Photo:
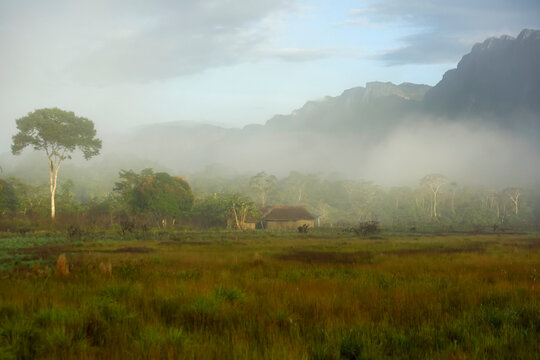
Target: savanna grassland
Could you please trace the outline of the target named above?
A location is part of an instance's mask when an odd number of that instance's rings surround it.
[[[371,238],[361,238],[346,234],[309,234],[217,232],[213,233],[182,233],[153,240],[128,240],[71,241],[61,237],[48,236],[4,237],[0,241],[0,359],[64,358],[69,359],[124,359],[129,358],[168,359],[185,358],[262,359],[483,358],[538,358],[540,351],[540,236],[534,234],[474,235],[465,234],[444,236],[380,234]]]

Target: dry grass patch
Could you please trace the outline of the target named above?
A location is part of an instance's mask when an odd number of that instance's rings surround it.
[[[315,251],[295,249],[285,254],[281,254],[276,256],[279,260],[294,261],[313,264],[348,264],[369,263],[372,258],[372,254],[364,251],[348,252],[337,252]]]
[[[58,258],[57,262],[56,263],[56,272],[59,276],[66,277],[69,275],[69,266],[65,254],[61,254]]]

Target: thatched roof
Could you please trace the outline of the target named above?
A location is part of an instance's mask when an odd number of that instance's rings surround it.
[[[256,223],[260,222],[260,219],[259,219],[255,217],[251,214],[247,214],[246,218],[244,222],[247,223]]]
[[[285,221],[308,220],[312,220],[316,218],[304,207],[302,206],[275,206],[268,212],[263,216],[263,220],[268,221]]]

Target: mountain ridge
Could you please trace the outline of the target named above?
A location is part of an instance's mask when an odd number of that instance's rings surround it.
[[[474,116],[494,119],[500,125],[507,125],[502,120],[510,115],[515,114],[522,116],[540,116],[540,30],[524,29],[516,38],[506,35],[499,37],[492,37],[474,45],[470,53],[463,56],[456,68],[446,72],[440,82],[428,91],[425,96],[424,101],[427,110],[434,114],[452,118]]]
[[[239,128],[229,128],[213,125],[188,126],[181,123],[158,125],[140,128],[127,143],[135,144],[139,155],[158,158],[168,167],[192,171],[213,163],[230,166],[238,170],[284,172],[295,170],[313,171],[323,163],[326,170],[357,173],[380,172],[380,167],[391,169],[418,163],[419,173],[441,166],[431,156],[436,153],[446,159],[459,151],[467,151],[468,165],[462,165],[463,159],[454,163],[455,168],[467,168],[471,171],[479,171],[472,153],[483,154],[486,148],[502,151],[497,157],[511,164],[514,160],[505,153],[507,147],[523,146],[518,157],[538,158],[540,150],[536,144],[540,133],[540,31],[525,29],[517,37],[505,36],[490,38],[473,46],[470,52],[462,57],[456,68],[447,71],[436,86],[410,83],[370,82],[365,85],[344,90],[341,94],[307,102],[301,107],[288,114],[275,115],[263,124],[252,124]],[[411,146],[416,150],[407,155],[403,152]],[[500,168],[494,157],[493,172]],[[395,160],[403,156],[409,159],[405,162]],[[350,165],[354,163],[363,165],[356,168]],[[440,139],[447,141],[441,146]]]
[[[409,117],[430,116],[442,117],[448,120],[459,118],[482,118],[502,127],[511,128],[521,124],[511,124],[504,120],[510,115],[516,115],[523,123],[521,127],[536,126],[540,115],[540,30],[523,29],[516,38],[508,35],[488,38],[472,46],[471,51],[463,56],[455,68],[445,72],[439,82],[434,86],[404,82],[400,84],[378,81],[366,83],[364,87],[360,86],[347,89],[337,96],[326,96],[321,99],[307,101],[304,105],[288,114],[276,114],[263,124],[250,124],[243,126],[242,130],[248,133],[264,131],[320,131],[324,132],[365,131],[372,125],[380,132],[398,124],[401,119]],[[229,132],[234,129],[212,124],[185,125],[181,122],[175,125],[182,129],[204,126],[208,132]],[[154,129],[161,124],[147,126]],[[171,123],[162,125],[170,127]]]

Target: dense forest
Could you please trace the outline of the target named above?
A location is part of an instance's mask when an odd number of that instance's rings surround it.
[[[277,205],[303,205],[320,220],[321,227],[347,228],[366,221],[377,221],[384,229],[400,231],[443,230],[507,231],[512,229],[537,228],[540,223],[540,192],[531,189],[512,187],[497,189],[484,186],[473,186],[457,183],[442,174],[429,174],[418,180],[417,186],[383,187],[369,181],[346,179],[338,175],[308,174],[293,171],[288,176],[279,178],[264,172],[253,174],[237,174],[219,166],[211,166],[200,172],[191,174],[185,178],[147,168],[140,171],[120,170],[113,182],[106,176],[99,180],[90,176],[91,171],[68,171],[59,184],[56,197],[57,219],[50,223],[50,196],[48,184],[32,184],[13,176],[6,176],[0,179],[0,230],[24,232],[50,226],[71,226],[117,228],[121,232],[136,227],[192,229],[239,229],[234,216],[236,211],[244,211],[257,219],[266,208]],[[69,175],[77,175],[74,181]]]

